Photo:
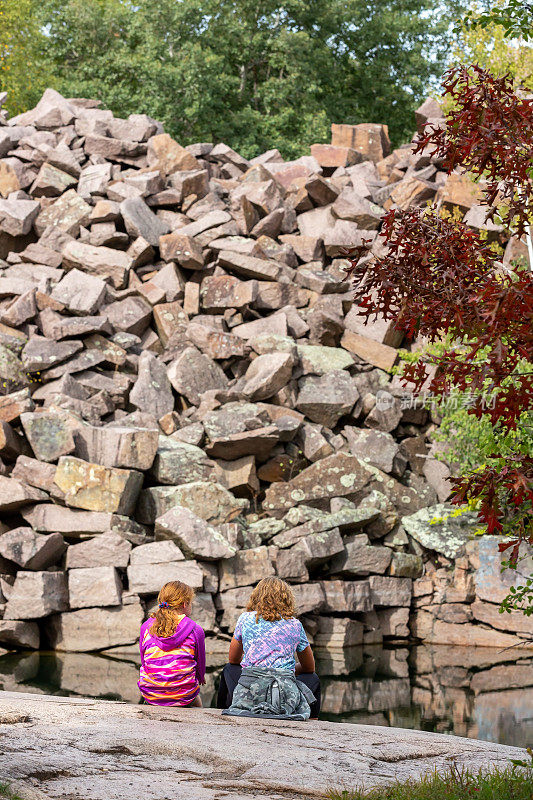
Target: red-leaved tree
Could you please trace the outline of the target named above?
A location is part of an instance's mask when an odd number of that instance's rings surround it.
[[[406,365],[402,378],[419,390],[427,377],[428,363],[438,367],[429,388],[434,394],[445,394],[454,387],[478,397],[469,412],[479,417],[489,413],[492,424],[504,432],[515,430],[522,412],[533,409],[533,366],[524,368],[525,363],[533,364],[533,272],[527,267],[506,270],[480,235],[462,222],[442,218],[436,206],[425,208],[393,209],[385,215],[380,235],[387,246],[386,256],[366,258],[365,246],[352,253],[350,270],[355,280],[355,299],[368,320],[377,312],[392,321],[410,337],[421,335],[431,342],[454,341],[443,354]],[[479,180],[488,219],[496,217],[512,233],[521,237],[533,218],[533,101],[516,95],[509,77],[498,78],[476,66],[454,68],[444,75],[443,90],[451,101],[445,127],[427,127],[414,146],[414,152],[433,151],[434,157],[442,159],[448,173],[461,168]],[[516,564],[521,542],[533,543],[533,457],[519,450],[506,457],[505,467],[487,465],[481,470],[454,480],[453,502],[477,501],[480,521],[486,524],[489,533],[512,532],[512,536],[502,541],[500,550],[511,548],[511,562]],[[481,393],[490,391],[495,399],[490,409],[483,407]],[[493,453],[494,465],[502,454]]]

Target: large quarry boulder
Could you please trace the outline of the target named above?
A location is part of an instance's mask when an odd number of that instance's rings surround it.
[[[281,352],[259,355],[251,364],[243,378],[242,393],[251,400],[263,400],[273,396],[288,383],[292,375],[294,361],[290,354]]]
[[[104,649],[115,646],[132,644],[136,641],[143,618],[143,610],[139,602],[121,606],[82,609],[52,616],[47,624],[47,634],[54,649],[61,651],[73,651],[84,652]]]
[[[189,558],[199,558],[203,560],[214,561],[234,556],[235,550],[221,533],[186,508],[177,506],[156,519],[155,526],[155,534],[157,538],[168,538],[177,544],[180,550]]]
[[[69,607],[73,609],[97,606],[113,606],[121,604],[122,586],[117,570],[110,566],[70,569],[68,575]]]
[[[502,572],[501,565],[501,556],[498,546],[500,537],[484,535],[469,544],[469,551],[477,566],[475,577],[476,595],[480,600],[498,604],[508,595],[511,586],[524,585],[527,578],[533,571],[533,560],[531,556],[518,562],[516,571],[508,570]],[[505,620],[506,615],[502,615]]]
[[[12,647],[24,649],[38,649],[40,642],[40,635],[37,623],[24,621],[4,619],[0,621],[0,643],[8,647]]]
[[[98,428],[90,426],[81,426],[76,432],[76,455],[87,461],[111,468],[126,468],[144,471],[151,467],[156,456],[159,441],[157,430],[153,429],[111,427],[107,428]]]
[[[167,486],[155,487],[144,490],[140,497],[137,511],[140,521],[152,524],[167,511],[177,506],[184,507],[201,518],[215,525],[224,523],[239,515],[248,505],[247,500],[236,498],[224,487],[217,483],[197,481],[179,486]]]
[[[64,493],[65,501],[68,506],[94,511],[111,512],[122,514],[128,514],[133,511],[137,497],[142,484],[142,474],[133,470],[125,470],[114,468],[108,468],[76,458],[64,456],[60,458],[54,480],[57,485]]]
[[[98,536],[68,547],[65,565],[67,569],[105,567],[115,567],[126,568],[129,562],[132,545],[117,533],[110,531]]]
[[[359,397],[357,388],[352,378],[345,371],[333,371],[321,376],[307,376],[299,381],[299,392],[296,404],[296,408],[314,422],[321,424],[328,428],[333,429],[342,416],[349,414]]]
[[[55,612],[65,610],[68,606],[68,597],[67,586],[64,573],[60,572],[29,572],[19,571],[5,609],[4,620],[28,620],[46,617]]]
[[[168,370],[168,377],[175,391],[183,396],[193,404],[199,404],[200,394],[210,390],[226,389],[228,382],[223,370],[211,359],[194,348],[190,347],[185,350],[170,366]]]
[[[127,572],[130,591],[140,596],[157,594],[164,583],[172,581],[180,581],[187,584],[196,590],[202,589],[204,581],[203,573],[195,560],[189,561],[180,561],[164,562],[156,564],[135,563],[130,565]]]
[[[58,562],[66,547],[62,534],[56,533],[42,535],[37,533],[30,528],[20,527],[7,532],[0,536],[0,555],[18,565],[22,570],[42,570]]]

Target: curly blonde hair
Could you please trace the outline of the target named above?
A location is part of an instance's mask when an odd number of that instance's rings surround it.
[[[277,621],[281,619],[289,619],[295,616],[295,600],[293,592],[290,586],[284,581],[277,577],[269,577],[261,580],[252,592],[247,607],[247,611],[256,611],[256,622],[261,617],[267,621]]]
[[[192,602],[195,596],[195,590],[186,584],[179,581],[172,581],[165,584],[160,591],[158,597],[158,607],[154,615],[155,621],[149,631],[152,635],[163,638],[171,636],[175,633],[179,618],[184,612],[184,605]],[[166,604],[162,608],[160,604]]]

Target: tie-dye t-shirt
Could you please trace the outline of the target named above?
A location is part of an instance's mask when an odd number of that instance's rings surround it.
[[[274,622],[264,620],[261,616],[256,623],[256,612],[243,612],[239,618],[236,625],[234,636],[237,640],[242,642],[243,650],[243,658],[241,664],[244,667],[256,666],[295,670],[295,651],[301,652],[310,645],[300,620],[295,618],[283,619]]]

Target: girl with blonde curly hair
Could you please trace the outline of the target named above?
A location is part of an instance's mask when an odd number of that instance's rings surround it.
[[[227,708],[232,705],[233,692],[241,681],[243,672],[277,680],[284,675],[291,675],[311,690],[314,696],[310,705],[310,717],[317,717],[320,704],[320,683],[315,671],[314,656],[301,622],[296,618],[295,599],[291,587],[278,577],[269,577],[260,581],[251,594],[246,611],[241,614],[237,622],[229,650],[229,662],[224,669],[221,680],[217,704],[219,708]]]
[[[141,627],[140,638],[141,665],[138,686],[145,701],[150,704],[165,706],[202,706],[199,694],[201,685],[205,683],[205,635],[203,629],[190,618],[195,592],[190,586],[179,581],[172,581],[165,584],[159,592],[157,610]]]

